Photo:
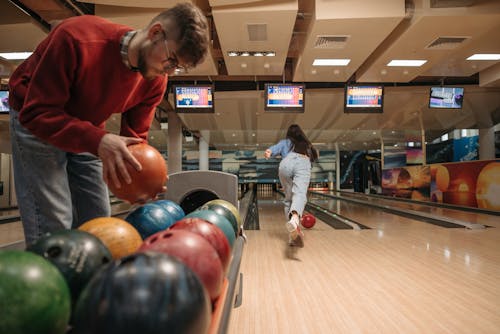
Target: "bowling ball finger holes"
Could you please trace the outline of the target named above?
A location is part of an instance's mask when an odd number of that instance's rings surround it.
[[[47,250],[46,255],[51,258],[55,258],[59,257],[62,253],[62,249],[59,247],[51,247]]]

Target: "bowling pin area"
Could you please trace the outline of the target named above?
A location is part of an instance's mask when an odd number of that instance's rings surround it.
[[[224,281],[223,293],[216,313],[212,313],[210,333],[495,333],[500,329],[500,249],[498,245],[500,218],[492,212],[469,211],[378,196],[335,191],[326,191],[311,187],[305,212],[315,217],[315,224],[309,228],[303,227],[305,248],[289,247],[282,202],[283,194],[277,184],[252,184],[238,188],[238,207],[244,218],[244,225],[237,238],[237,258],[234,249]],[[22,229],[15,210],[2,210],[2,223],[0,227],[0,243],[3,249],[23,249]],[[215,185],[207,185],[199,196],[184,196],[196,202],[191,206],[197,206],[207,198],[220,195]],[[118,216],[126,217],[133,209],[124,202],[113,199],[113,212]],[[200,188],[195,179],[193,188]]]

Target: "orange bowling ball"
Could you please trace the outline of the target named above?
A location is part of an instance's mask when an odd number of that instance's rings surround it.
[[[88,221],[81,225],[78,229],[93,234],[102,241],[109,250],[114,259],[118,259],[122,257],[136,252],[141,245],[143,241],[138,231],[130,224],[126,221],[122,219],[114,217],[99,217]]]
[[[304,228],[312,228],[315,224],[316,222],[316,218],[311,214],[307,213],[302,216],[301,223]]]
[[[154,199],[158,194],[162,192],[167,180],[167,164],[160,152],[153,147],[145,143],[141,143],[127,146],[131,153],[139,162],[142,166],[142,171],[137,171],[131,164],[127,163],[126,166],[132,181],[128,184],[119,176],[121,187],[117,188],[111,180],[108,185],[111,192],[117,197],[130,203],[145,202],[150,199]]]

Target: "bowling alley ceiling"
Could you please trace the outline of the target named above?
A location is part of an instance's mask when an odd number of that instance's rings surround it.
[[[184,127],[196,136],[203,134],[215,149],[259,149],[279,140],[290,123],[299,123],[314,142],[324,148],[333,148],[337,143],[341,149],[369,149],[380,148],[381,143],[390,144],[421,140],[423,133],[429,141],[453,129],[470,128],[489,128],[500,121],[500,60],[466,60],[473,54],[500,54],[500,0],[206,0],[193,0],[205,13],[209,21],[212,46],[209,55],[200,66],[186,74],[170,76],[169,81],[169,94],[161,106],[160,116],[165,120],[173,102],[172,86],[178,84],[212,84],[215,90],[213,114],[178,114]],[[1,0],[0,5],[0,52],[32,51],[46,35],[54,21],[77,15],[94,14],[136,28],[142,28],[160,11],[176,4],[179,0]],[[305,113],[270,113],[264,111],[264,83],[292,82],[305,84]],[[380,114],[344,114],[344,88],[346,83],[382,83],[384,87],[384,112]],[[429,88],[433,84],[465,87],[463,108],[459,110],[437,110],[428,108]],[[166,133],[155,120],[149,140],[160,149],[167,149]],[[0,76],[4,85],[18,63],[0,58]],[[420,67],[387,66],[390,60],[426,60]],[[326,59],[348,59],[346,66],[315,66],[313,62]],[[273,54],[273,56],[243,56],[242,52]],[[119,121],[116,116],[107,126],[114,132]],[[183,143],[185,148],[196,148],[196,141]],[[0,122],[1,135],[7,127]],[[241,55],[230,56],[231,51]]]

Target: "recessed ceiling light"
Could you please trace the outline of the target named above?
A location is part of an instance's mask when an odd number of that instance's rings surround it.
[[[245,51],[240,54],[242,56],[249,56],[250,54],[251,53]]]
[[[23,60],[29,57],[32,53],[33,52],[11,52],[7,53],[0,53],[0,57],[3,57],[4,59],[13,60]]]
[[[261,56],[263,56],[263,53],[261,52],[256,52],[252,55],[260,57]]]
[[[274,56],[277,54],[275,52],[271,51],[269,52],[268,53],[267,51],[266,56]]]
[[[350,60],[351,59],[315,59],[313,63],[313,66],[346,66],[349,64]]]
[[[467,58],[467,60],[500,60],[500,54],[475,54]]]
[[[417,67],[421,66],[427,62],[427,60],[392,60],[386,65],[389,66],[396,66],[413,67]]]
[[[228,56],[238,56],[238,52],[234,51],[229,51],[228,54]]]

